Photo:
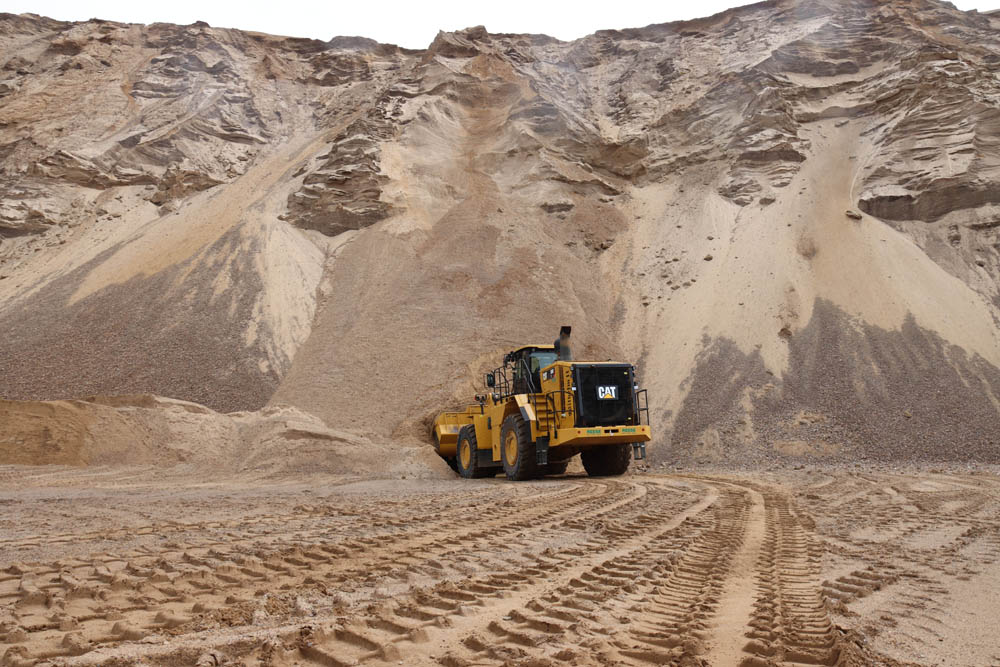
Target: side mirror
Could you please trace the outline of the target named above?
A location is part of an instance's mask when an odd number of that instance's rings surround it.
[[[490,388],[494,388],[496,383],[494,373],[490,372],[485,375],[486,386]]]

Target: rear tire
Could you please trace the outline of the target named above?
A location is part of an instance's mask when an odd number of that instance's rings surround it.
[[[630,464],[632,456],[632,445],[627,443],[618,445],[608,445],[585,450],[581,454],[582,464],[590,477],[619,476],[626,472]]]
[[[474,426],[466,425],[460,429],[456,446],[456,455],[454,459],[457,473],[464,478],[483,478],[495,476],[497,468],[485,468],[479,465],[479,457]]]
[[[520,481],[531,479],[537,476],[539,471],[537,464],[535,443],[531,441],[530,426],[518,413],[507,417],[504,421],[501,428],[501,455],[504,471],[509,480]]]
[[[550,462],[546,465],[540,467],[540,475],[544,476],[547,475],[560,475],[565,474],[569,464],[569,460],[562,461],[558,461]]]

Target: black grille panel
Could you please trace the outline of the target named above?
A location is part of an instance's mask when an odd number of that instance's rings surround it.
[[[626,364],[574,364],[573,370],[577,404],[577,427],[634,424],[635,412],[633,388],[633,375],[631,366]]]

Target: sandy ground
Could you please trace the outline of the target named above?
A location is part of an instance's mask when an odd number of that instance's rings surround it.
[[[609,665],[660,664],[696,665],[855,664],[987,665],[1000,662],[994,622],[1000,603],[1000,478],[995,471],[818,467],[756,473],[712,470],[593,479],[575,476],[518,484],[498,480],[377,480],[343,476],[223,477],[187,469],[30,467],[4,466],[0,473],[0,653],[2,664],[144,665],[559,664]]]

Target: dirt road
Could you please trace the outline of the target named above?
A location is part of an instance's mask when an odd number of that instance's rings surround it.
[[[1000,478],[993,474],[809,470],[754,474],[638,475],[615,479],[562,478],[531,483],[334,479],[285,480],[213,479],[135,469],[0,468],[0,654],[3,665],[37,664],[268,665],[436,664],[731,665],[996,664],[1000,654],[991,623],[1000,605],[996,591],[1000,579]]]

